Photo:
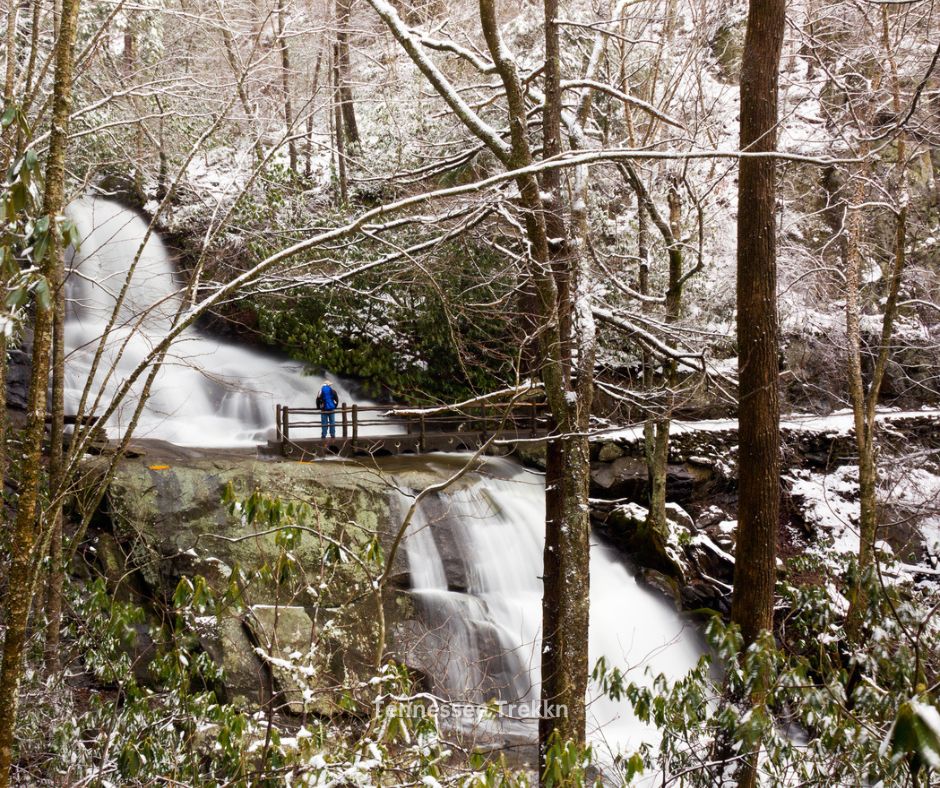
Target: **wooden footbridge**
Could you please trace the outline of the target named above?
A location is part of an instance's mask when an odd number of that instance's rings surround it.
[[[333,455],[346,457],[360,455],[378,456],[411,453],[475,451],[495,436],[501,449],[508,451],[514,442],[543,438],[550,433],[547,404],[538,402],[505,404],[507,403],[422,409],[399,407],[363,406],[342,404],[333,411],[337,437],[321,438],[321,410],[314,408],[297,408],[279,404],[276,408],[276,437],[260,450],[268,456],[282,456],[297,460]]]

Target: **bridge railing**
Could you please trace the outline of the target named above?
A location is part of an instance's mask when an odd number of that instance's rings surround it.
[[[545,431],[548,425],[548,408],[544,402],[507,405],[486,404],[453,409],[428,408],[422,409],[399,407],[350,405],[342,402],[334,411],[337,437],[354,440],[367,435],[390,434],[402,434],[419,437],[423,445],[425,436],[453,433],[473,434],[488,437],[497,432],[534,437]],[[308,431],[322,429],[321,410],[316,408],[293,407],[279,403],[276,407],[277,441],[285,443],[295,440],[309,440],[320,435],[309,435]]]

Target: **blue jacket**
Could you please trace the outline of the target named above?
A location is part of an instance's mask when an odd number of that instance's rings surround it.
[[[321,389],[317,397],[316,403],[318,408],[322,410],[334,410],[338,404],[338,397],[334,389],[328,385],[324,385]]]

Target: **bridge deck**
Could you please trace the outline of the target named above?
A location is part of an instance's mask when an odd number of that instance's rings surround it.
[[[341,406],[334,411],[337,438],[318,438],[321,427],[320,410],[277,405],[277,438],[258,449],[266,456],[282,456],[298,460],[328,456],[377,456],[411,453],[476,451],[496,434],[499,446],[506,451],[512,443],[543,438],[549,434],[544,403],[518,403],[511,405],[486,405],[463,409],[443,408],[426,411],[402,408]]]
[[[312,438],[283,441],[270,441],[259,449],[264,456],[281,456],[297,460],[301,460],[333,456],[351,457],[356,456],[382,456],[402,454],[419,454],[431,452],[465,452],[478,450],[491,436],[461,432],[435,433],[428,432],[423,437],[413,434],[401,434],[352,438]],[[514,432],[500,433],[498,437],[498,445],[493,448],[493,453],[506,453],[509,445],[519,441],[545,438],[549,430],[541,429],[533,433],[518,434]]]

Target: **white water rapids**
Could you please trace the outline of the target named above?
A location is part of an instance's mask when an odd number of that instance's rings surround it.
[[[478,703],[498,700],[508,714],[523,717],[538,714],[543,541],[544,529],[544,478],[507,459],[488,459],[474,486],[428,499],[411,524],[405,543],[412,586],[427,627],[413,645],[410,655],[429,677],[434,693],[451,701]],[[628,673],[628,678],[643,685],[647,668],[675,680],[694,666],[702,650],[699,634],[658,595],[642,587],[612,549],[592,539],[591,558],[590,665],[601,657]],[[632,716],[626,701],[614,703],[594,688],[590,691],[589,736],[603,754],[634,750],[642,741],[657,743],[656,732]],[[538,725],[532,718],[495,725],[484,722],[483,727],[503,733],[508,741],[534,737]],[[468,722],[459,709],[450,713],[462,723]]]
[[[312,407],[323,378],[303,374],[304,366],[211,337],[192,327],[184,331],[174,343],[152,386],[134,437],[161,439],[180,445],[204,447],[254,445],[273,436],[277,401],[300,407]],[[66,363],[66,413],[75,413],[91,370],[92,361],[131,264],[145,236],[147,224],[141,216],[111,200],[84,196],[70,204],[68,213],[77,226],[82,244],[73,259],[67,282]],[[163,241],[154,233],[144,247],[95,376],[86,411],[101,414],[123,382],[167,334],[181,306],[181,287],[176,277],[174,263]],[[106,425],[112,437],[125,431],[139,399],[145,372]],[[354,401],[343,381],[334,379],[342,402]]]
[[[413,522],[405,544],[413,590],[423,617],[424,631],[414,636],[408,658],[429,676],[435,693],[448,699],[478,703],[496,699],[538,713],[542,558],[544,526],[544,479],[509,460],[488,459],[474,486],[428,498]],[[155,380],[135,435],[202,447],[253,444],[268,438],[273,427],[275,402],[311,406],[322,379],[303,375],[303,366],[210,337],[195,329],[187,329],[175,343]],[[83,238],[68,279],[66,412],[75,413],[98,344],[147,227],[142,217],[113,201],[88,197],[74,202],[68,210]],[[597,543],[591,547],[591,662],[602,656],[638,681],[647,667],[677,679],[693,665],[701,650],[696,634],[662,599],[641,587],[611,549]],[[173,262],[162,240],[154,234],[144,248],[95,378],[87,412],[102,412],[117,388],[167,333],[182,304]],[[591,739],[612,749],[634,748],[643,740],[655,742],[655,733],[632,717],[625,703],[613,703],[592,690],[589,721]],[[108,424],[111,434],[123,432],[138,400],[142,378]],[[529,719],[499,727],[499,734],[532,742],[537,725],[528,713]],[[352,402],[348,389],[339,380],[340,399]]]

